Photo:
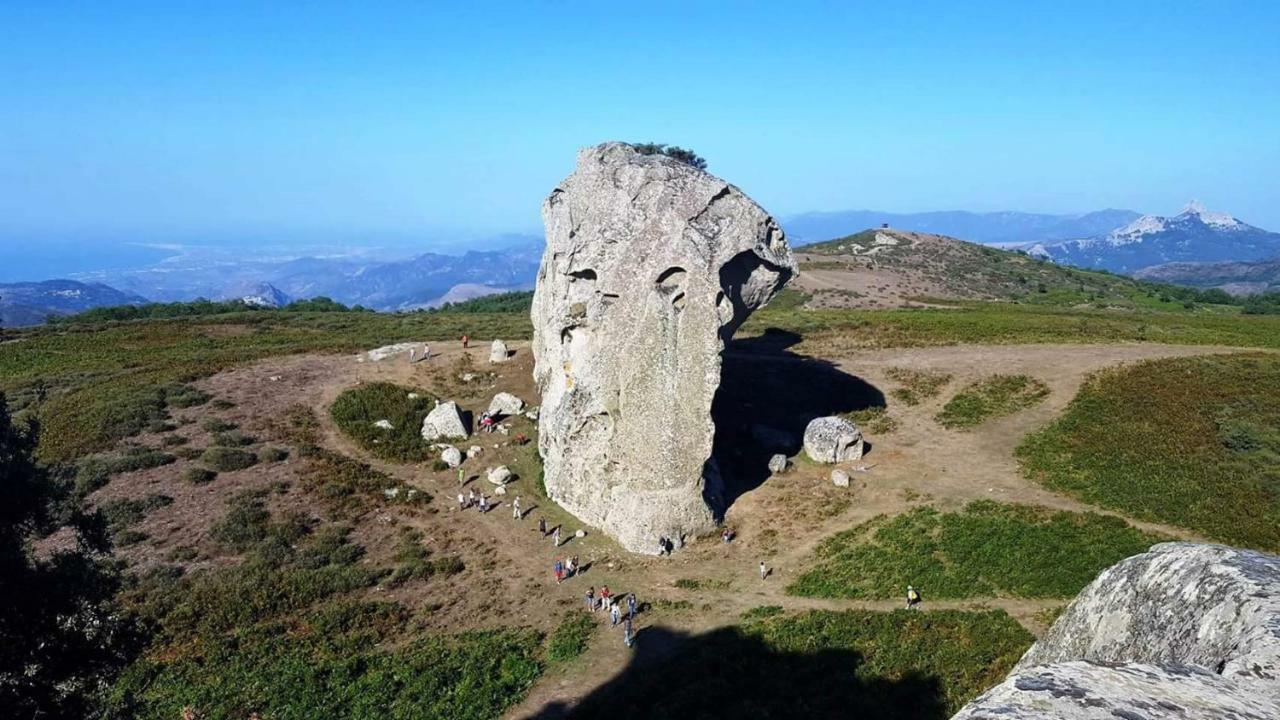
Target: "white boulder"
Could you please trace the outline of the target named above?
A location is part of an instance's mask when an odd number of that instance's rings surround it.
[[[842,488],[848,488],[850,485],[850,476],[844,470],[836,469],[832,471],[830,476],[834,486]]]
[[[494,485],[504,485],[512,480],[513,474],[507,466],[502,465],[494,468],[490,468],[486,474],[487,480]]]
[[[805,452],[813,460],[820,463],[835,463],[858,460],[862,457],[864,444],[861,431],[852,423],[843,418],[832,416],[815,418],[806,427],[803,438]]]
[[[490,415],[495,415],[505,417],[518,415],[524,409],[524,402],[518,397],[510,393],[504,392],[500,392],[494,396],[488,406],[487,411]]]
[[[457,439],[466,439],[469,435],[460,410],[455,402],[450,401],[437,404],[424,420],[421,435],[424,440],[432,441],[444,438]]]
[[[500,363],[507,362],[510,356],[510,353],[506,343],[499,339],[495,339],[491,344],[489,360],[492,363]]]
[[[785,472],[787,470],[789,463],[787,456],[784,454],[776,454],[770,457],[768,464],[768,468],[771,473],[777,474]]]
[[[389,420],[385,419],[379,419],[372,424],[376,427],[385,430],[393,430],[394,426]]]
[[[451,468],[456,468],[460,466],[463,459],[462,454],[458,448],[450,445],[442,448],[440,455],[440,459]]]

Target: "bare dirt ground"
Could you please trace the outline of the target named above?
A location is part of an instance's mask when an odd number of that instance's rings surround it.
[[[235,404],[230,409],[195,408],[177,413],[190,421],[177,431],[203,447],[199,418],[218,416],[266,438],[272,423],[295,403],[312,408],[323,423],[325,444],[435,496],[425,513],[379,508],[356,520],[353,536],[368,548],[368,562],[386,561],[402,527],[419,529],[432,552],[461,555],[468,569],[455,577],[408,583],[394,590],[371,590],[372,597],[399,600],[414,610],[415,623],[445,631],[516,625],[552,630],[567,610],[580,607],[586,587],[608,586],[617,594],[632,592],[651,607],[640,615],[638,644],[646,644],[645,627],[670,628],[663,638],[693,635],[734,623],[745,610],[766,604],[792,609],[894,608],[899,603],[809,599],[785,595],[785,587],[803,571],[807,556],[823,538],[883,513],[896,514],[921,503],[952,510],[981,498],[1074,510],[1100,510],[1037,486],[1021,476],[1012,452],[1021,438],[1057,417],[1090,373],[1106,366],[1152,358],[1230,352],[1232,348],[1147,345],[977,346],[855,351],[830,359],[835,369],[888,393],[895,385],[886,374],[890,367],[937,370],[955,375],[940,395],[914,408],[888,401],[898,429],[869,439],[873,445],[850,489],[835,488],[828,478],[830,469],[799,460],[793,472],[771,478],[737,497],[725,516],[738,538],[726,545],[717,537],[697,539],[670,558],[629,555],[592,527],[583,539],[572,536],[582,525],[536,494],[534,446],[513,443],[516,432],[536,437],[534,422],[516,418],[508,435],[478,435],[457,445],[484,447],[481,456],[464,463],[469,488],[482,489],[498,503],[488,514],[458,509],[456,471],[378,461],[354,445],[329,421],[328,406],[343,390],[382,379],[442,393],[478,415],[496,391],[510,391],[536,406],[528,345],[517,343],[510,363],[489,365],[487,344],[465,351],[456,343],[433,343],[434,359],[411,365],[403,356],[377,363],[356,363],[353,356],[298,356],[268,360],[218,375],[197,384],[216,398]],[[189,462],[119,476],[92,498],[96,501],[164,492],[175,502],[150,514],[137,528],[152,538],[121,553],[137,567],[164,561],[176,546],[208,547],[208,527],[223,513],[226,499],[241,489],[295,480],[299,465],[294,459],[223,475],[209,485],[191,486],[178,478]],[[549,673],[507,717],[553,717],[619,673],[634,657],[601,613],[601,625],[586,656]],[[1030,374],[1050,386],[1049,398],[1035,407],[964,432],[944,430],[931,419],[949,397],[966,382],[996,372]],[[926,602],[927,607],[1002,608],[1034,632],[1043,630],[1034,615],[1061,602],[981,597],[963,602]],[[505,463],[522,475],[505,497],[494,497],[483,471]],[[558,586],[551,575],[554,560],[576,554],[587,571]],[[295,482],[271,500],[273,507],[313,508]],[[652,641],[637,658],[659,663],[678,643],[647,634]],[[563,528],[567,543],[559,549],[535,530],[540,516]],[[776,375],[790,373],[790,358],[754,357]],[[492,375],[464,385],[457,377],[466,366]],[[1179,528],[1134,523],[1179,538],[1194,538]],[[519,494],[525,517],[515,520],[509,503]],[[700,590],[677,589],[677,579],[699,580]],[[773,570],[767,581],[757,575],[761,559]],[[208,551],[188,566],[221,560]]]

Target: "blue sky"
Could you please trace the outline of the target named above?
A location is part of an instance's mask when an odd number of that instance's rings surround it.
[[[576,147],[610,139],[653,140],[691,146],[710,160],[710,170],[739,185],[775,214],[855,208],[909,211],[952,209],[1075,212],[1115,206],[1169,214],[1193,197],[1259,225],[1280,228],[1280,2],[1149,2],[671,3],[487,2],[468,9],[433,3],[56,2],[0,1],[0,243],[58,240],[419,242],[539,228],[538,205],[555,182],[570,171]]]

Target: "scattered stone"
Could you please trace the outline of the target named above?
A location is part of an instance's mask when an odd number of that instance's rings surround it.
[[[389,499],[395,499],[399,494],[400,489],[397,486],[392,488],[387,488],[383,490],[383,495]]]
[[[393,430],[394,426],[389,420],[385,419],[380,419],[372,423],[375,427],[386,430]]]
[[[575,171],[554,189],[543,206],[547,243],[533,301],[535,377],[541,396],[539,450],[544,459],[546,488],[554,501],[588,523],[604,530],[630,551],[657,554],[659,537],[677,538],[712,531],[716,510],[723,508],[723,486],[710,452],[715,431],[709,410],[719,384],[722,346],[753,310],[765,304],[796,272],[795,261],[779,225],[737,188],[705,172],[663,155],[640,155],[630,145],[611,143],[581,150]]]
[[[785,454],[775,454],[770,459],[768,463],[768,468],[772,474],[779,474],[784,472],[788,469],[789,461]]]
[[[507,362],[510,356],[510,353],[506,344],[501,339],[495,339],[491,344],[489,360],[492,363],[500,363]]]
[[[457,447],[450,446],[445,446],[441,451],[440,459],[451,468],[456,468],[460,466],[462,462],[462,454]]]
[[[451,401],[437,404],[424,420],[421,433],[422,439],[430,441],[445,438],[466,439],[469,434],[459,409],[455,402]]]
[[[510,425],[504,424],[500,424],[495,426],[496,431],[500,434],[505,436],[509,434],[510,430]]]
[[[410,342],[406,342],[380,347],[366,352],[356,357],[357,362],[378,362],[406,354],[420,347],[421,343]]]
[[[422,396],[418,393],[414,392],[411,392],[407,394],[407,398],[411,400],[420,398]]]
[[[580,529],[575,532],[575,538],[584,538],[587,534],[585,530]]]
[[[803,441],[805,452],[812,460],[822,463],[835,463],[859,460],[862,456],[864,444],[861,431],[852,423],[843,418],[832,416],[815,418],[807,426],[804,433]]]
[[[524,408],[524,402],[518,397],[510,393],[504,392],[500,392],[493,397],[486,411],[491,415],[506,417],[518,415]]]
[[[850,485],[850,476],[844,470],[834,469],[830,476],[834,486],[842,488],[848,488]]]
[[[271,382],[278,382],[282,380],[282,376],[278,375],[272,375],[274,376],[269,376],[268,380]]]
[[[499,495],[507,495],[507,490],[504,485],[498,485],[493,490],[494,494]]]
[[[536,422],[539,418],[539,408],[533,408],[524,413],[524,415],[528,420]]]
[[[513,474],[507,466],[502,465],[487,470],[487,480],[494,485],[504,485],[513,478]]]
[[[469,383],[474,381],[477,377],[475,373],[464,373],[459,376],[461,381],[465,383]]]
[[[479,446],[472,446],[467,449],[466,456],[469,459],[475,458],[481,454],[484,449]]]

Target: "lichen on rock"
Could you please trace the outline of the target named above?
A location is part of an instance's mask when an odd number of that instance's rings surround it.
[[[711,529],[722,501],[719,475],[711,456],[714,427],[709,410],[720,381],[721,349],[751,311],[765,304],[797,271],[783,232],[769,215],[735,187],[703,171],[662,155],[642,155],[626,144],[610,143],[581,150],[575,171],[553,190],[543,206],[547,242],[533,300],[535,379],[540,390],[539,449],[545,464],[545,482],[550,497],[586,522],[601,527],[629,550],[656,554],[660,536],[678,543],[686,536]]]

